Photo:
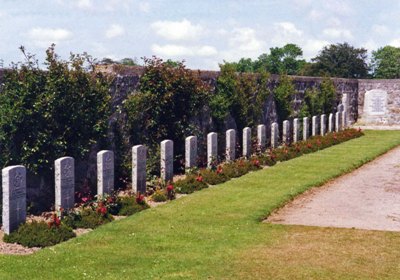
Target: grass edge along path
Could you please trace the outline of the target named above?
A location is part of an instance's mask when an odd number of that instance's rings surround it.
[[[105,225],[88,234],[56,246],[42,250],[32,256],[0,256],[0,279],[183,279],[228,279],[235,275],[241,263],[245,263],[247,259],[240,259],[241,254],[247,250],[262,243],[266,246],[274,243],[281,233],[285,235],[285,227],[278,225],[268,225],[259,223],[266,215],[298,194],[352,170],[373,159],[400,144],[400,131],[366,131],[365,136],[326,149],[315,153],[302,156],[266,169],[251,173],[218,186],[201,191],[159,207],[150,209],[128,218]]]

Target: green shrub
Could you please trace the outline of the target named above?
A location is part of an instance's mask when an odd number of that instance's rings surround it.
[[[163,202],[167,201],[167,195],[165,191],[161,189],[159,189],[154,192],[154,193],[151,197],[151,199],[155,202]]]
[[[62,224],[57,227],[51,227],[44,222],[38,222],[34,221],[31,223],[26,223],[19,226],[18,230],[4,236],[4,241],[8,243],[17,243],[27,247],[43,247],[52,246],[59,243],[67,240],[76,236],[70,227]]]
[[[118,215],[125,216],[129,216],[146,209],[150,206],[144,201],[137,203],[136,198],[132,196],[128,197],[123,197],[119,198],[117,203],[121,206],[119,210]]]
[[[194,192],[208,187],[208,186],[201,178],[200,180],[200,176],[190,175],[189,174],[186,178],[179,180],[178,181],[174,183],[174,185],[176,192],[184,194],[189,194]]]
[[[230,178],[234,178],[242,176],[251,171],[259,169],[259,167],[254,166],[251,162],[246,160],[241,159],[234,162],[230,162],[224,165],[223,166],[223,172],[226,176]]]
[[[223,183],[229,180],[230,178],[225,175],[222,171],[219,173],[216,172],[218,171],[214,171],[209,169],[204,169],[200,171],[201,176],[203,177],[203,181],[208,184],[213,185],[215,185]]]
[[[69,226],[73,228],[95,228],[103,224],[105,224],[114,220],[112,216],[108,212],[104,214],[99,212],[89,207],[86,208],[83,208],[81,212],[72,212],[67,215],[62,219],[62,223]]]

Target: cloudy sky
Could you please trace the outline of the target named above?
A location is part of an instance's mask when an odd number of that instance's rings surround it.
[[[288,43],[296,43],[302,48],[306,59],[314,57],[322,47],[330,43],[347,42],[357,47],[364,47],[371,51],[385,45],[400,46],[400,0],[323,0],[199,0],[15,0],[0,0],[0,58],[5,66],[23,59],[17,47],[22,46],[42,60],[46,48],[52,43],[56,43],[56,52],[66,59],[70,52],[79,53],[86,52],[99,59],[106,57],[120,59],[125,57],[138,58],[139,62],[141,57],[155,55],[176,60],[185,59],[187,66],[194,69],[218,69],[218,64],[224,60],[235,61],[243,57],[257,58],[261,54],[267,52],[270,47],[282,46]]]

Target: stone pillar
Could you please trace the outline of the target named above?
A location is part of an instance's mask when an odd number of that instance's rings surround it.
[[[299,141],[300,141],[299,135],[299,131],[300,125],[298,117],[297,119],[296,117],[293,121],[293,142],[295,143]]]
[[[172,181],[173,177],[173,158],[174,154],[173,147],[173,141],[171,140],[163,140],[161,143],[161,179],[166,182],[171,181]]]
[[[114,152],[107,150],[103,150],[97,153],[97,195],[111,194],[114,190]]]
[[[318,116],[313,116],[312,119],[312,136],[314,136],[318,135]]]
[[[272,148],[276,148],[278,147],[279,133],[279,127],[278,123],[275,122],[271,124],[271,146]]]
[[[288,120],[284,120],[286,121],[283,121],[282,134],[282,142],[287,145],[291,144],[290,143],[290,122]]]
[[[18,228],[20,224],[25,223],[26,219],[26,170],[24,166],[20,165],[10,166],[2,169],[2,191],[3,195],[2,210],[2,217],[3,229],[5,234],[9,234]]]
[[[334,117],[333,113],[331,113],[329,114],[328,123],[328,132],[332,133],[334,130]]]
[[[320,121],[320,132],[321,136],[324,136],[326,133],[326,115],[324,114],[322,114],[320,118],[321,118]]]
[[[304,117],[303,120],[303,140],[306,141],[309,137],[309,119],[308,117]]]
[[[341,121],[342,129],[346,129],[347,127],[347,113],[345,109],[343,112],[342,110],[341,117]]]
[[[245,127],[243,130],[243,157],[248,158],[246,159],[250,158],[251,152],[251,130],[249,127]]]
[[[137,145],[132,147],[132,189],[135,193],[139,193],[140,192],[142,194],[146,193],[146,168],[147,154],[147,150],[145,146],[141,145]]]
[[[335,117],[335,128],[336,132],[339,132],[341,128],[341,121],[340,112],[336,112]]]
[[[186,170],[197,166],[197,137],[195,136],[190,136],[185,139],[185,166]]]
[[[55,160],[55,206],[57,212],[61,208],[67,210],[73,208],[75,203],[74,199],[75,191],[75,179],[74,158],[70,157],[63,157]]]
[[[217,133],[213,132],[212,132],[207,135],[207,164],[208,168],[211,168],[213,163],[217,161],[218,153],[217,155],[218,148],[217,139]]]
[[[226,131],[226,161],[231,161],[235,160],[236,156],[236,150],[235,152],[236,146],[236,132],[234,129],[230,129]]]
[[[266,129],[265,125],[261,124],[263,125],[258,125],[257,130],[257,144],[260,151],[261,152],[263,152],[265,150],[266,142]]]

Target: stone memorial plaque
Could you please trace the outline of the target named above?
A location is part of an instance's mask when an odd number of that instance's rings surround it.
[[[364,114],[375,116],[385,115],[387,111],[387,92],[383,90],[370,90],[365,93],[364,100]]]
[[[107,150],[103,150],[97,153],[97,195],[111,194],[114,189],[114,152]]]
[[[17,229],[19,225],[25,222],[26,218],[26,170],[24,166],[19,165],[17,166],[13,166],[7,167],[2,170],[2,184],[3,198],[2,213],[3,229],[6,234],[9,234],[13,231]]]
[[[217,143],[218,139],[217,138],[217,134],[218,133],[212,132],[207,135],[207,166],[210,168],[212,166],[213,162],[216,162],[217,160],[218,155],[217,153],[218,149],[218,145]]]
[[[56,210],[62,208],[66,210],[74,207],[75,184],[75,180],[74,159],[71,157],[63,157],[55,160],[55,202]]]
[[[132,188],[135,193],[141,192],[143,195],[146,191],[146,158],[147,150],[145,146],[141,145],[137,145],[132,148]]]

